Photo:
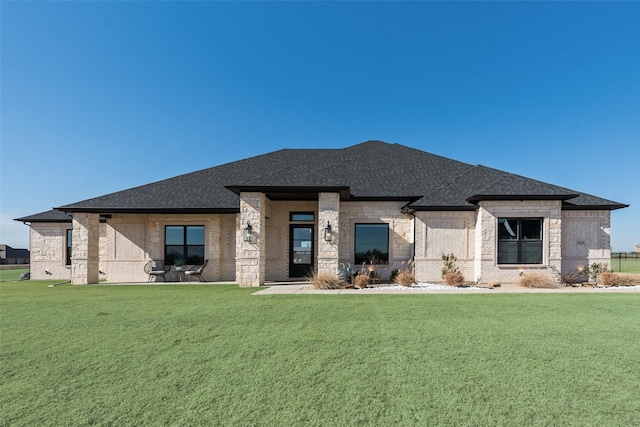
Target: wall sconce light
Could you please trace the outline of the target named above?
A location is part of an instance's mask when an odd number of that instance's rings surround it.
[[[329,221],[327,221],[327,226],[324,230],[324,235],[325,241],[331,241],[333,237],[332,232],[332,228]]]
[[[243,239],[245,242],[249,242],[251,241],[252,231],[252,227],[249,221],[247,221],[247,225],[244,229],[243,235]]]

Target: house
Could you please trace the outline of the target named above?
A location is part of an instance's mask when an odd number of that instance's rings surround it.
[[[566,272],[596,262],[610,262],[610,212],[627,205],[479,165],[471,165],[404,146],[377,141],[370,141],[341,149],[285,149],[55,208],[50,211],[17,219],[30,225],[32,279],[70,279],[73,284],[97,283],[101,277],[110,282],[146,282],[145,265],[150,259],[172,263],[177,258],[184,258],[189,265],[209,260],[203,277],[209,281],[235,281],[242,286],[259,286],[268,281],[284,281],[305,277],[312,271],[336,273],[343,262],[357,266],[375,259],[384,275],[413,258],[417,281],[441,281],[442,255],[453,253],[466,280],[482,282],[514,282],[521,271],[551,272],[553,268]]]
[[[29,264],[30,253],[28,249],[15,249],[8,245],[0,244],[0,264],[6,265],[25,264]]]

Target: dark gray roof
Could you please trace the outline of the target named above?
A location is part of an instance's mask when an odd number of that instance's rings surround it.
[[[15,221],[28,222],[53,222],[57,223],[62,222],[72,222],[72,217],[68,214],[64,212],[55,210],[48,210],[50,211],[43,212],[36,214],[20,218],[16,218]]]
[[[264,191],[270,199],[315,199],[319,191],[339,191],[343,200],[404,200],[412,210],[444,209],[474,209],[477,201],[485,199],[546,199],[563,200],[565,208],[584,209],[590,208],[617,209],[626,205],[483,166],[467,164],[401,145],[375,141],[369,141],[342,149],[285,149],[214,167],[56,208],[66,212],[82,211],[103,213],[130,212],[179,212],[184,213],[215,212],[239,212],[239,192],[244,191]]]

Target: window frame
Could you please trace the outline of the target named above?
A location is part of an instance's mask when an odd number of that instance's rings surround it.
[[[182,247],[182,257],[184,260],[184,264],[191,265],[196,265],[204,263],[206,243],[206,229],[204,225],[198,224],[167,224],[164,229],[164,263],[170,265],[174,263],[176,259],[180,258],[180,256],[170,255],[168,248],[173,247]],[[182,244],[167,244],[167,230],[172,227],[175,228],[182,227]],[[202,244],[189,244],[188,233],[188,228],[195,228],[197,227],[202,229]],[[189,248],[195,249],[196,248],[202,248],[201,252],[202,256],[197,255],[197,259],[193,259],[196,255],[189,256]]]
[[[390,227],[388,223],[354,223],[353,237],[353,253],[354,265],[362,264],[363,260],[367,264],[372,261],[366,257],[359,257],[357,252],[358,248],[358,226],[375,226],[386,227],[386,253],[382,252],[381,253],[386,256],[385,258],[381,257],[376,257],[376,263],[379,264],[385,265],[389,264],[390,256]],[[374,248],[375,251],[378,248]]]
[[[289,214],[289,221],[292,222],[315,222],[315,212],[311,211],[291,211]],[[296,219],[297,214],[298,215],[304,215],[309,216],[312,218],[310,219]]]
[[[72,245],[73,239],[72,240],[73,229],[66,229],[65,240],[65,266],[71,266],[72,249]]]
[[[497,240],[496,249],[496,264],[505,266],[524,265],[544,265],[544,218],[540,217],[497,217],[496,240]],[[500,239],[500,233],[501,221],[517,221],[516,228],[516,239]],[[539,238],[531,238],[523,237],[523,221],[537,221],[539,224]],[[509,262],[504,260],[506,251],[501,251],[501,246],[508,242],[515,243],[516,248],[516,258],[514,262]],[[540,262],[527,262],[525,258],[528,254],[534,253],[531,251],[528,252],[522,249],[528,244],[535,244],[539,245],[539,254],[537,249],[535,253]]]

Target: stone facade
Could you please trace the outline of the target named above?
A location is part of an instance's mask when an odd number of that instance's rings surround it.
[[[388,280],[391,271],[395,268],[405,268],[414,255],[413,251],[414,243],[413,216],[401,212],[403,202],[340,202],[339,238],[340,240],[339,257],[341,263],[353,263],[355,251],[354,237],[356,224],[363,223],[372,223],[389,224],[389,261],[388,265],[379,266],[378,271],[382,280]],[[361,269],[363,266],[353,266],[354,269]]]
[[[99,215],[91,213],[77,213],[73,215],[72,230],[71,274],[71,283],[75,285],[82,284],[97,284],[99,281]]]
[[[610,211],[600,210],[571,210],[562,212],[562,271],[566,272],[578,270],[594,263],[610,263],[611,254],[610,243]]]
[[[479,203],[476,225],[476,252],[474,280],[484,283],[491,282],[517,282],[520,273],[524,271],[534,271],[551,274],[550,267],[561,269],[562,251],[562,220],[561,201],[538,200],[526,201],[483,201]],[[541,265],[520,264],[498,265],[497,260],[497,249],[498,241],[497,232],[498,218],[543,218],[543,260]]]
[[[416,281],[421,282],[442,282],[442,272],[443,264],[442,255],[453,253],[457,258],[457,264],[466,280],[475,280],[475,267],[474,263],[476,250],[475,243],[476,211],[428,211],[415,213],[416,234],[415,265]]]
[[[338,271],[339,267],[339,243],[340,245],[339,232],[340,198],[338,193],[320,193],[318,205],[318,224],[317,243],[318,249],[317,254],[317,271],[320,273],[334,273]],[[326,240],[325,235],[325,229],[330,225],[331,227],[331,240]]]
[[[237,244],[236,261],[236,282],[241,286],[259,286],[264,284],[265,280],[266,236],[266,229],[267,199],[263,193],[255,192],[243,192],[240,196],[240,210],[236,246]],[[249,224],[251,227],[250,240],[245,242],[244,235],[244,230]]]
[[[144,272],[144,265],[150,260],[163,260],[165,247],[164,232],[166,225],[202,225],[205,229],[205,258],[209,261],[203,276],[206,281],[235,281],[242,286],[259,286],[268,281],[289,281],[290,212],[312,212],[315,241],[314,271],[337,272],[341,265],[354,262],[354,236],[356,224],[371,223],[389,224],[389,264],[377,267],[383,281],[387,280],[392,269],[406,267],[409,260],[414,260],[416,279],[420,282],[441,282],[442,254],[453,253],[458,259],[458,265],[467,281],[492,282],[515,282],[522,271],[532,270],[549,274],[552,266],[566,272],[597,262],[610,262],[610,212],[606,210],[561,210],[561,201],[481,201],[476,211],[417,211],[413,215],[400,212],[405,202],[340,201],[338,193],[320,193],[317,201],[271,201],[262,193],[241,193],[241,214],[114,214],[100,224],[96,214],[74,214],[74,223],[31,223],[31,278],[38,280],[47,279],[70,280],[74,283],[94,283],[101,279],[111,282],[146,282],[148,277]],[[517,218],[543,218],[543,262],[539,265],[498,265],[497,260],[497,222],[500,217]],[[66,231],[72,228],[73,234],[72,265],[65,265]],[[243,231],[248,222],[252,224],[252,241],[244,242]],[[332,226],[333,237],[331,241],[326,241],[323,234],[328,221]],[[176,279],[170,272],[168,280]]]

